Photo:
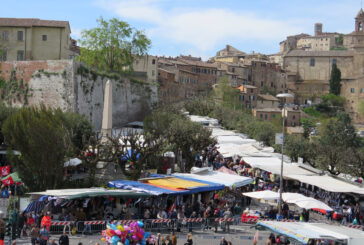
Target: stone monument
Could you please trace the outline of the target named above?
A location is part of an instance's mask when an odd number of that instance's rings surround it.
[[[105,87],[104,102],[103,114],[102,121],[102,127],[101,131],[102,137],[102,142],[104,142],[108,140],[107,136],[111,137],[112,135],[112,85],[109,79],[106,83]]]

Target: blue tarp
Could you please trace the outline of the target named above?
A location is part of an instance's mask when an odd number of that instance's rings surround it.
[[[135,181],[122,180],[118,180],[116,181],[112,181],[108,182],[108,187],[116,188],[121,189],[134,190],[152,194],[153,195],[160,195],[164,194],[173,195],[183,195],[190,194],[188,190],[174,191],[175,190],[166,189],[143,183]]]
[[[135,155],[136,154],[135,150],[132,154],[132,150],[130,147],[127,151],[126,156],[124,156],[123,155],[122,160],[126,160],[130,159],[134,152]],[[136,160],[138,160],[140,156],[140,154],[139,152],[136,156]]]

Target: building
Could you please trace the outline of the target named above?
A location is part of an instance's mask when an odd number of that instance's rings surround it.
[[[138,77],[144,77],[149,82],[157,82],[158,78],[157,74],[158,68],[158,57],[154,56],[146,55],[143,56],[134,58],[133,65],[132,64],[133,70]]]
[[[277,108],[253,108],[252,111],[254,117],[261,120],[268,121],[278,120],[282,118],[282,110]]]
[[[177,58],[158,58],[158,80],[160,87],[160,100],[164,103],[172,103],[179,102],[183,100],[203,94],[205,94],[212,89],[213,85],[217,83],[217,68],[215,64],[201,61],[192,57],[187,59],[181,58],[182,57],[190,57],[188,56],[181,56]]]
[[[269,94],[258,94],[257,97],[256,108],[260,108],[258,109],[265,108],[278,108],[279,104],[279,100],[276,97]]]
[[[226,46],[224,49],[220,50],[216,53],[216,56],[211,59],[214,61],[226,62],[233,63],[237,63],[243,59],[245,59],[244,58],[246,54],[243,52],[235,48],[230,45],[226,45]]]
[[[340,70],[342,79],[351,78],[356,76],[355,74],[359,75],[362,70],[360,67],[363,57],[350,50],[315,51],[293,50],[284,55],[284,68],[287,72],[287,89],[295,94],[295,103],[302,104],[319,103],[322,95],[329,93],[329,83],[332,66],[335,63]]]
[[[360,9],[360,10],[355,18],[355,28],[353,32],[344,36],[344,38],[343,43],[346,48],[358,51],[364,51],[364,31],[363,27],[364,23],[364,13],[363,9]]]
[[[8,18],[0,18],[0,46],[2,49],[2,61],[43,60],[56,60],[73,58],[80,51],[77,47],[76,41],[70,38],[71,29],[68,21],[42,20],[38,19]]]
[[[343,39],[339,38],[342,34],[335,32],[324,32],[322,31],[323,27],[322,23],[316,23],[314,27],[314,36],[309,36],[303,37],[298,40],[297,41],[297,49],[300,49],[310,51],[328,51],[337,48],[341,47],[343,44]]]
[[[285,114],[285,126],[288,127],[295,127],[300,125],[301,115],[301,110],[298,110],[290,108],[287,108],[284,110]]]
[[[250,85],[242,85],[237,88],[240,91],[239,100],[241,102],[245,105],[246,108],[254,108],[256,107],[257,99],[257,87]]]

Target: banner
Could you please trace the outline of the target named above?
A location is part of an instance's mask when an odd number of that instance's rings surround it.
[[[4,177],[10,174],[10,167],[8,164],[7,166],[1,167],[0,168],[0,172],[2,177]]]
[[[4,186],[9,186],[13,184],[14,184],[13,178],[10,176],[9,177],[3,180],[2,181],[2,182]]]

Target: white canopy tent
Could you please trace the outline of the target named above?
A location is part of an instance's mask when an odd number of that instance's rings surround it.
[[[298,182],[309,184],[325,190],[331,192],[351,193],[364,194],[364,188],[358,186],[335,178],[331,176],[325,175],[315,175],[307,176],[295,174],[291,174],[289,175],[284,176],[291,179],[294,179],[300,181]]]
[[[82,164],[82,160],[81,160],[77,158],[74,158],[69,160],[65,162],[64,163],[64,167],[74,166],[78,166],[78,165]]]
[[[315,239],[320,240],[345,241],[347,245],[362,245],[364,240],[364,232],[360,230],[342,226],[329,224],[319,223],[293,222],[266,221],[265,221],[261,221],[256,225],[267,228],[272,231],[288,237],[295,240],[300,242],[300,244],[308,244],[310,239],[315,240]]]
[[[242,156],[253,156],[270,157],[270,154],[268,153],[263,152],[259,150],[254,146],[250,144],[233,144],[230,143],[226,144],[221,144],[217,145],[218,149],[219,152],[225,157],[231,157],[235,155]]]
[[[203,124],[204,125],[212,125],[217,126],[219,124],[217,119],[201,116],[195,115],[190,115],[187,117],[189,117],[191,121]]]
[[[243,160],[247,163],[254,168],[258,168],[272,173],[278,175],[280,175],[281,169],[281,159],[274,157],[243,157]],[[300,167],[294,163],[288,163],[284,162],[283,165],[283,173],[284,177],[287,177],[287,175],[311,175],[316,174],[312,172],[307,170]]]
[[[229,188],[245,186],[253,181],[251,178],[237,175],[234,175],[223,173],[216,171],[212,171],[207,168],[195,168],[195,167],[191,169],[192,174],[184,173],[175,173],[171,175],[189,178],[199,180],[211,182],[219,184],[222,184]]]
[[[307,197],[301,194],[297,193],[292,193],[286,192],[288,193],[282,193],[282,198],[284,202],[294,204],[302,208],[309,209],[317,208],[318,209],[322,209],[330,211],[333,211],[333,209],[324,203],[320,201],[310,197]],[[243,193],[243,195],[253,198],[257,199],[270,200],[278,200],[279,198],[279,193],[268,190],[264,191],[262,191]]]

